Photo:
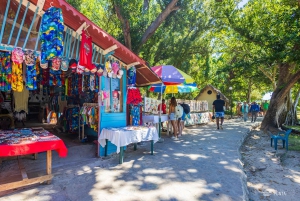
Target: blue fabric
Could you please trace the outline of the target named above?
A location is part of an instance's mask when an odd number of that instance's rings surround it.
[[[135,85],[136,83],[136,71],[135,67],[131,67],[128,71],[128,85]]]
[[[62,57],[63,55],[63,40],[64,26],[64,22],[61,8],[51,7],[44,14],[42,18],[40,42],[41,42],[41,63],[45,63],[50,60],[56,57]]]
[[[215,117],[218,118],[224,118],[224,112],[215,112]]]
[[[175,117],[175,113],[170,113],[169,117],[170,115],[170,120],[176,120]]]
[[[251,112],[256,112],[260,111],[260,109],[258,105],[256,104],[252,105],[251,104],[250,111]]]
[[[181,118],[182,121],[185,121],[186,115],[187,115],[184,111],[183,114]]]

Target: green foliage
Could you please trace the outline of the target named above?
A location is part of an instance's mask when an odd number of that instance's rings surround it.
[[[300,136],[298,135],[293,135],[293,134],[289,136],[289,150],[298,151],[300,151]],[[299,129],[300,131],[300,126]]]
[[[123,18],[129,20],[132,49],[152,66],[156,65],[167,64],[173,65],[191,75],[196,81],[199,86],[203,87],[207,84],[211,84],[221,90],[226,96],[230,97],[229,85],[233,87],[232,94],[232,100],[246,100],[250,92],[252,100],[259,100],[265,92],[272,91],[278,77],[278,65],[282,63],[290,63],[295,65],[294,72],[299,71],[300,40],[299,25],[300,10],[296,1],[278,0],[251,0],[242,8],[237,7],[239,1],[233,0],[224,0],[220,2],[213,0],[179,0],[177,4],[181,9],[172,12],[156,31],[153,36],[140,46],[142,36],[151,24],[167,6],[170,0],[147,1],[129,0],[67,0],[96,24],[120,41],[124,43],[124,38],[122,30],[122,24],[115,13],[115,6],[119,7]],[[175,96],[182,98],[186,97],[191,98],[197,94],[179,94]],[[144,2],[149,2],[148,6],[144,6]]]

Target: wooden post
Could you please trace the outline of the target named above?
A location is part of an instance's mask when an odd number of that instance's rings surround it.
[[[119,160],[119,164],[122,164],[123,163],[124,153],[124,147],[122,147],[124,146],[120,147],[120,153]]]
[[[18,161],[18,165],[22,176],[22,180],[27,180],[28,178],[25,168],[22,163],[19,156],[17,157]]]
[[[151,140],[151,155],[153,155],[154,149],[154,142],[155,141]]]
[[[105,148],[105,156],[107,156],[108,146],[108,141],[109,140],[105,139],[106,143]]]
[[[47,175],[51,175],[52,171],[52,152],[53,151],[49,150],[47,152],[47,161],[46,165],[47,163],[46,167]],[[51,180],[49,180],[48,179],[47,184],[51,184]]]

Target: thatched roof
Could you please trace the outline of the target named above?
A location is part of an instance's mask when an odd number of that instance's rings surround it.
[[[210,89],[214,91],[218,94],[220,94],[221,98],[222,99],[226,101],[227,102],[229,102],[229,99],[219,90],[213,86],[209,84],[210,85],[207,85],[202,89],[201,90],[197,96],[195,98],[196,101],[200,95],[207,90]]]

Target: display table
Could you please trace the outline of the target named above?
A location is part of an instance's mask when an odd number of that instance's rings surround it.
[[[146,123],[151,122],[155,124],[159,123],[159,115],[143,115],[142,117],[143,123]],[[162,114],[161,117],[161,122],[165,122],[168,121],[168,115]]]
[[[159,130],[159,115],[153,114],[152,115],[148,115],[144,114],[142,117],[143,124],[146,123],[151,123],[155,124],[155,126],[158,132]],[[161,117],[161,122],[167,122],[169,119],[168,115],[164,114],[162,114]]]
[[[144,141],[151,141],[151,155],[153,155],[153,144],[158,141],[159,137],[158,138],[158,133],[156,128],[152,126],[148,127],[142,126],[127,126],[129,127],[111,128],[104,128],[101,132],[98,141],[102,147],[105,147],[105,156],[107,156],[107,140],[111,141],[111,143],[117,146],[117,153],[121,152],[120,153],[120,157],[119,162],[121,164],[123,163],[124,153],[124,147],[132,143],[135,143],[135,151],[136,149],[136,143]]]
[[[34,184],[37,183],[41,183],[46,181],[49,185],[53,177],[51,173],[52,169],[52,150],[57,151],[60,157],[67,157],[67,149],[64,143],[61,139],[54,135],[43,129],[39,128],[40,129],[32,129],[10,130],[5,130],[7,131],[0,130],[0,159],[2,157],[22,156],[23,155],[34,154],[47,151],[46,170],[46,175],[41,176],[32,178],[28,178],[26,171],[18,157],[19,162],[19,166],[22,176],[22,180],[14,182],[2,184],[0,186],[0,191],[3,191]]]

